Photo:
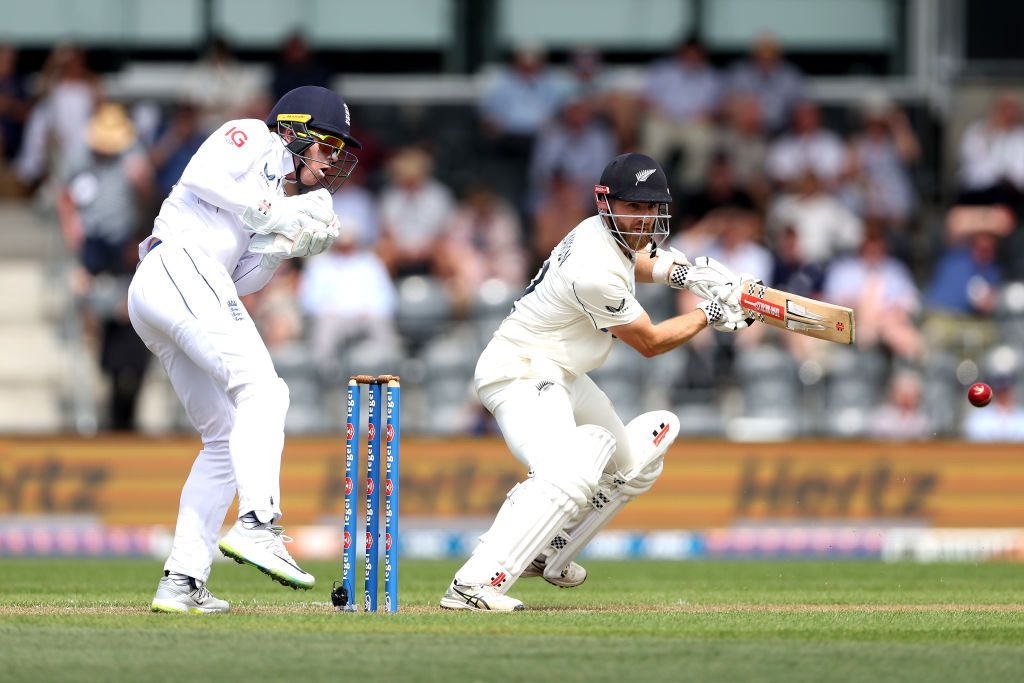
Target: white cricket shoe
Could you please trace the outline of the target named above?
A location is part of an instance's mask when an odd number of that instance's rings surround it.
[[[155,596],[151,604],[152,612],[173,613],[225,613],[230,611],[229,603],[214,596],[206,587],[204,583],[179,574],[163,576],[159,582]]]
[[[293,540],[289,537],[283,534],[283,527],[276,525],[259,525],[253,528],[240,518],[219,543],[219,550],[226,556],[241,564],[246,563],[251,564],[283,585],[306,590],[313,588],[315,584],[315,577],[299,567],[286,549],[284,544]]]
[[[544,575],[545,563],[545,559],[542,557],[533,561],[523,572],[519,578],[525,578],[541,576],[548,582],[553,585],[563,588],[572,588],[580,585],[587,579],[587,570],[581,565],[572,560],[562,571],[559,577],[551,578]]]
[[[506,595],[492,585],[468,586],[453,582],[440,602],[440,607],[451,610],[492,611],[497,612],[508,612],[521,611],[525,609],[524,604],[519,600]]]

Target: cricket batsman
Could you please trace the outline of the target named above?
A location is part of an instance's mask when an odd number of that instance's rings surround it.
[[[331,197],[358,163],[350,149],[362,147],[350,134],[350,111],[339,94],[321,87],[305,86],[289,91],[277,102],[266,121],[247,119],[226,122],[203,143],[162,205],[151,235],[139,244],[140,263],[129,289],[128,311],[136,332],[161,362],[203,444],[182,491],[173,545],[150,608],[159,612],[228,612],[229,604],[211,594],[206,585],[224,516],[237,492],[240,517],[218,545],[222,553],[240,562],[251,564],[285,586],[312,589],[316,579],[298,566],[284,545],[290,540],[276,523],[281,516],[280,471],[289,390],[273,367],[270,355],[240,297],[264,288],[284,259],[315,255],[327,249],[339,234]]]
[[[602,365],[617,338],[648,358],[677,348],[709,325],[728,332],[747,327],[752,321],[739,305],[740,290],[752,276],[737,276],[714,260],[703,256],[691,264],[681,252],[656,248],[668,233],[670,194],[664,169],[651,157],[635,153],[618,156],[603,171],[595,193],[598,214],[581,222],[557,245],[479,357],[474,382],[481,402],[494,416],[513,455],[528,469],[528,477],[510,490],[495,519],[440,601],[442,609],[509,612],[524,610],[523,603],[505,593],[517,578],[540,576],[553,585],[568,588],[583,584],[587,570],[573,560],[626,503],[650,489],[662,471],[664,454],[680,432],[678,418],[669,411],[650,411],[624,425],[605,394],[586,373]],[[653,282],[691,290],[703,298],[695,310],[654,324],[634,296],[635,282]]]

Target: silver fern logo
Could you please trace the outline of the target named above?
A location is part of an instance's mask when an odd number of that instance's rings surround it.
[[[656,169],[645,169],[647,170],[642,170],[636,173],[635,176],[637,179],[636,186],[641,182],[645,182],[654,172],[655,174]]]

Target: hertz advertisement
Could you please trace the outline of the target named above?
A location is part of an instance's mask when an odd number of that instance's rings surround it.
[[[611,526],[623,529],[702,529],[754,522],[879,522],[944,527],[1024,527],[1024,460],[1019,446],[954,443],[886,444],[855,442],[804,442],[777,444],[693,443],[674,445],[666,458],[665,471],[652,489],[625,508]],[[174,524],[179,493],[200,444],[197,438],[102,437],[90,440],[23,437],[0,439],[0,516],[53,514],[94,516],[108,524]],[[405,439],[401,447],[401,517],[451,519],[493,516],[507,491],[525,475],[500,438],[447,440]],[[345,482],[343,437],[289,438],[282,468],[282,493],[286,520],[289,525],[317,523],[342,517]]]

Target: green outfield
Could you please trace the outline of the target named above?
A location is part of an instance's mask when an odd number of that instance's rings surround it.
[[[250,567],[217,563],[209,587],[232,605],[231,615],[157,615],[147,610],[162,565],[155,561],[0,560],[0,679],[15,681],[207,680],[228,678],[238,681],[337,680],[552,681],[739,680],[930,681],[1024,680],[1024,566],[1017,564],[923,565],[846,562],[591,562],[589,580],[578,589],[559,590],[534,577],[516,584],[511,592],[525,602],[529,611],[511,614],[453,613],[435,606],[457,564],[448,562],[403,562],[400,615],[334,613],[328,603],[330,584],[339,572],[335,565],[309,564],[321,584],[307,594],[284,589]]]

